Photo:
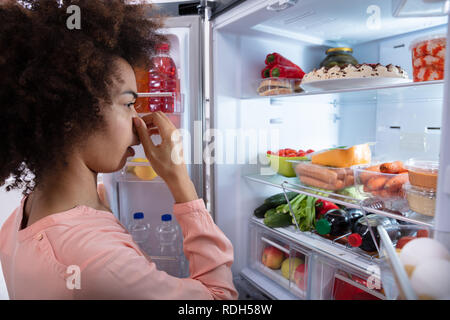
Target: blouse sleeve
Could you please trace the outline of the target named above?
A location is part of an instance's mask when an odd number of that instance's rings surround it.
[[[237,293],[232,280],[231,266],[233,261],[233,248],[231,243],[220,229],[216,226],[206,208],[202,199],[174,205],[174,213],[182,230],[184,238],[183,246],[185,255],[189,262],[190,274],[189,278],[177,278],[169,275],[165,272],[157,270],[155,263],[146,258],[125,230],[98,235],[98,239],[89,239],[90,243],[96,248],[80,267],[80,288],[74,291],[74,297],[80,299],[162,299],[167,300],[188,299],[237,299]]]

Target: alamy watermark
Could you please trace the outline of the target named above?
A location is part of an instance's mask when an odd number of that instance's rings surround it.
[[[77,265],[71,265],[67,267],[66,274],[70,274],[69,275],[66,280],[66,285],[67,289],[72,290],[77,289],[81,289],[81,271],[79,266]]]

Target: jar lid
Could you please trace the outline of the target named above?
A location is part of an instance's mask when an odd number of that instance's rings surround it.
[[[325,235],[330,233],[331,229],[331,223],[327,220],[322,218],[316,222],[316,231],[321,235]]]
[[[352,48],[346,47],[337,47],[335,48],[330,48],[326,50],[326,54],[331,53],[329,52],[345,51],[349,52],[353,52]]]
[[[348,236],[348,243],[353,247],[360,247],[362,243],[362,238],[358,233],[354,233]]]
[[[170,49],[170,44],[168,43],[161,43],[157,45],[156,50],[159,51],[169,51]]]
[[[411,185],[411,184],[408,183],[404,185],[404,188],[407,194],[411,194],[418,195],[424,197],[430,198],[431,199],[435,199],[436,197],[436,191],[433,189],[424,188]]]
[[[437,161],[424,160],[414,159],[409,159],[405,164],[405,168],[410,171],[418,172],[431,173],[435,173],[437,174],[439,170],[439,162]]]

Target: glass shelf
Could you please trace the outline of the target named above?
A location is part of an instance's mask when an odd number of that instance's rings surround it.
[[[383,85],[358,88],[352,88],[336,90],[315,91],[284,95],[264,96],[259,96],[256,92],[241,96],[242,99],[268,99],[272,102],[277,100],[288,102],[292,99],[296,101],[301,98],[311,97],[322,97],[334,100],[338,103],[355,103],[396,102],[419,101],[425,102],[430,101],[442,100],[443,96],[444,80],[434,80],[436,81],[413,82],[401,83],[393,85]]]
[[[401,212],[401,215],[387,209],[378,209],[372,205],[374,204],[371,198],[366,199],[358,199],[341,194],[316,189],[302,185],[298,178],[288,178],[277,174],[271,175],[265,175],[256,174],[244,176],[245,178],[251,181],[268,185],[290,191],[311,196],[349,207],[354,208],[362,209],[367,212],[382,215],[391,218],[409,223],[431,227],[435,226],[433,217],[425,216],[414,212],[408,209]]]

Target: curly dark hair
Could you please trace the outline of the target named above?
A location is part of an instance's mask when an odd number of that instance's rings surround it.
[[[57,160],[65,164],[71,148],[84,140],[89,135],[105,126],[101,112],[111,104],[110,91],[114,79],[118,77],[114,63],[119,56],[124,59],[134,68],[149,68],[150,57],[155,54],[157,44],[166,40],[157,30],[162,26],[162,19],[148,19],[149,5],[127,5],[124,0],[27,0],[17,1],[7,0],[0,3],[0,186],[6,185],[6,191],[24,188],[23,195],[31,193],[50,169],[55,168]],[[81,13],[81,29],[71,29],[67,27],[67,20],[71,15],[66,9],[72,5],[78,5]]]

